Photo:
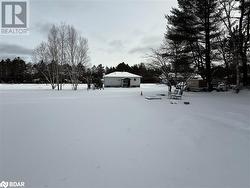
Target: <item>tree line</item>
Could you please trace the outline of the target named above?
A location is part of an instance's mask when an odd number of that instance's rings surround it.
[[[167,25],[166,29],[164,42],[159,49],[153,49],[151,54],[148,56],[151,66],[156,67],[161,69],[163,74],[167,77],[169,72],[173,72],[177,75],[178,73],[190,75],[192,73],[196,73],[202,76],[207,82],[208,89],[212,91],[212,83],[215,78],[221,75],[228,83],[234,83],[238,86],[242,84],[245,86],[250,84],[249,75],[250,68],[249,64],[250,58],[250,36],[249,32],[250,22],[250,0],[178,0],[178,7],[172,9],[170,14],[165,16],[167,21]]]
[[[89,63],[88,48],[88,40],[82,36],[73,26],[64,24],[54,25],[49,29],[47,40],[40,43],[35,49],[33,55],[33,63],[27,63],[20,58],[8,59],[0,61],[0,81],[3,83],[47,83],[51,84],[51,88],[61,90],[64,83],[72,83],[72,90],[76,90],[79,83],[101,83],[102,75],[117,71],[127,71],[142,76],[142,82],[159,82],[159,77],[163,76],[168,79],[172,79],[169,75],[176,75],[181,74],[183,78],[187,78],[194,73],[200,75],[207,83],[208,89],[212,90],[213,84],[213,80],[218,79],[235,84],[239,87],[241,83],[245,86],[250,84],[250,67],[249,63],[250,59],[250,0],[178,0],[178,7],[172,9],[170,14],[165,16],[167,21],[166,30],[164,37],[164,41],[160,48],[156,49],[152,49],[152,53],[147,55],[146,62],[131,66],[123,62],[114,67],[104,67],[100,65],[90,67]]]
[[[159,82],[159,76],[161,73],[160,69],[151,68],[142,63],[131,66],[123,62],[114,67],[104,67],[102,64],[90,66],[89,64],[88,47],[88,42],[86,38],[82,37],[79,33],[73,26],[64,24],[63,23],[59,25],[53,25],[49,30],[47,40],[42,42],[34,49],[33,56],[33,63],[27,63],[19,57],[12,59],[2,59],[0,62],[0,83],[45,83],[50,84],[52,89],[62,90],[64,83],[72,83],[72,90],[76,90],[79,83],[95,84],[99,88],[102,84],[103,75],[116,71],[127,71],[142,76],[142,82],[149,83]]]
[[[66,83],[72,83],[71,76],[68,72],[72,70],[71,63],[65,63],[61,65],[55,64],[55,62],[45,63],[44,61],[40,61],[36,63],[25,62],[24,60],[19,57],[12,59],[2,59],[0,62],[0,83],[44,83],[53,85],[52,89],[57,89],[57,79],[58,74],[57,69],[60,70],[60,76],[59,89],[62,89],[62,85]],[[131,66],[123,62],[114,67],[106,67],[101,64],[92,66],[88,65],[83,66],[82,64],[78,64],[76,68],[74,68],[78,70],[77,84],[81,83],[100,84],[102,78],[104,74],[108,74],[117,71],[125,71],[133,73],[142,76],[142,83],[156,83],[160,81],[159,77],[162,71],[158,69],[152,69],[143,63],[137,64]]]

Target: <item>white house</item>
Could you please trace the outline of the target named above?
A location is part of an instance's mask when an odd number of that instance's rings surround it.
[[[104,87],[140,87],[141,77],[142,76],[137,75],[127,72],[115,72],[108,74],[103,77],[104,79]]]

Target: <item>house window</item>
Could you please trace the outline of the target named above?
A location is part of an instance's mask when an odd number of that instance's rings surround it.
[[[136,78],[134,78],[134,81],[136,81]]]

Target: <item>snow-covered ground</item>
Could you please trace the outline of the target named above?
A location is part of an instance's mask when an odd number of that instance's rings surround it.
[[[137,88],[110,88],[103,90],[93,90],[87,91],[85,85],[81,85],[79,91],[71,91],[69,84],[64,91],[51,91],[49,85],[1,85],[0,86],[0,181],[25,181],[25,188],[40,188],[44,187],[59,188],[162,188],[170,187],[195,188],[250,188],[250,90],[241,91],[238,95],[232,92],[184,93],[183,99],[172,105],[166,97],[161,100],[144,100],[145,96],[166,93],[167,88],[162,85],[147,84]],[[189,101],[191,105],[184,105],[183,101]],[[139,95],[142,91],[144,96]]]

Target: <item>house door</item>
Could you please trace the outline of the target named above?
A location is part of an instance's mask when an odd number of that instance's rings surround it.
[[[130,87],[130,79],[128,78],[124,78],[122,81],[122,87]]]

